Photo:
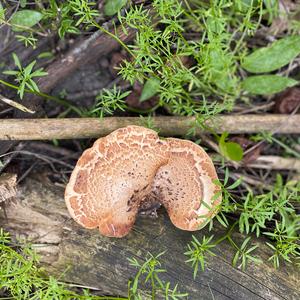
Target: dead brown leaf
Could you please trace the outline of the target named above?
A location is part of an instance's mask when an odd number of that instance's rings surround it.
[[[294,87],[288,89],[281,93],[276,96],[274,100],[275,102],[275,112],[278,113],[285,114],[289,114],[293,112],[300,104],[300,88]]]

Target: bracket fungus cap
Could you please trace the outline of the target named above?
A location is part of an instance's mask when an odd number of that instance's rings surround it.
[[[80,158],[71,176],[65,192],[65,198],[67,206],[71,215],[78,223],[87,228],[94,228],[99,227],[100,233],[107,236],[121,237],[127,234],[133,226],[140,203],[149,193],[151,189],[151,184],[158,168],[163,164],[167,163],[169,154],[169,147],[167,143],[160,140],[156,132],[146,128],[137,126],[129,126],[117,130],[105,137],[99,139],[94,143],[93,147],[85,151]]]
[[[205,226],[207,221],[216,214],[218,206],[221,202],[221,197],[214,197],[219,191],[219,187],[213,182],[218,178],[213,164],[207,153],[199,146],[191,141],[172,138],[168,138],[167,141],[170,147],[170,157],[168,163],[159,168],[154,179],[152,191],[155,195],[165,207],[173,224],[180,229],[192,231],[198,230]]]
[[[221,201],[221,196],[214,200],[215,193],[219,191],[219,187],[213,182],[217,175],[212,161],[201,147],[189,141],[172,138],[161,140],[155,131],[140,126],[129,126],[117,130],[105,137],[98,139],[91,148],[84,151],[72,173],[65,192],[65,200],[69,211],[74,220],[86,228],[98,228],[101,234],[112,237],[122,237],[129,233],[135,221],[139,208],[150,200],[154,199],[165,207],[174,225],[181,229],[193,231],[203,227],[205,222],[216,214],[216,208]]]

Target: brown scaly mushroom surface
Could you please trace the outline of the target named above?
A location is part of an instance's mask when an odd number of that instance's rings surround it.
[[[99,228],[101,234],[112,237],[122,237],[128,234],[134,223],[140,206],[153,199],[165,206],[173,224],[179,228],[192,231],[200,229],[216,212],[216,207],[221,201],[221,196],[213,202],[212,198],[219,189],[212,181],[218,178],[214,166],[210,158],[201,147],[189,141],[177,139],[160,140],[156,132],[147,128],[136,126],[129,126],[117,130],[105,137],[98,139],[91,148],[85,151],[77,163],[65,191],[65,198],[67,206],[71,215],[78,223],[87,228]]]
[[[98,228],[103,235],[115,237],[121,237],[127,234],[133,225],[137,214],[140,203],[151,191],[151,184],[158,168],[168,162],[169,152],[169,147],[167,143],[160,140],[156,132],[142,127],[134,126],[130,126],[116,130],[105,137],[97,140],[92,147],[84,152],[78,162],[72,174],[69,182],[66,188],[65,198],[70,214],[78,223],[87,228]]]
[[[166,209],[173,224],[180,229],[192,231],[198,230],[205,226],[207,221],[216,214],[217,208],[222,199],[219,197],[213,201],[213,196],[219,191],[219,187],[212,182],[218,178],[213,164],[207,153],[198,145],[190,141],[172,138],[166,140],[170,147],[170,156],[168,164],[162,166],[158,171],[154,179],[152,191]]]

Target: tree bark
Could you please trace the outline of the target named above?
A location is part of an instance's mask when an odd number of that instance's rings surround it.
[[[231,266],[231,262],[234,252],[226,242],[219,244],[215,250],[217,256],[208,258],[208,265],[204,272],[199,271],[197,277],[193,280],[193,269],[184,261],[188,258],[183,254],[186,250],[187,243],[191,241],[192,233],[180,230],[174,227],[164,213],[160,212],[157,219],[139,217],[131,233],[123,239],[114,239],[101,236],[97,230],[88,230],[81,227],[70,218],[63,199],[63,188],[39,182],[28,178],[26,182],[19,190],[20,199],[6,207],[7,219],[3,218],[5,214],[0,211],[0,226],[11,233],[14,238],[19,237],[28,239],[41,257],[41,263],[46,269],[49,274],[63,275],[62,280],[100,289],[104,294],[121,295],[126,295],[128,278],[134,276],[137,270],[129,266],[127,258],[132,257],[142,260],[149,251],[154,255],[166,250],[166,253],[161,257],[162,267],[167,269],[167,273],[161,273],[162,279],[170,281],[173,287],[177,282],[181,291],[187,291],[190,299],[233,299],[246,300],[267,299],[271,300],[282,299],[300,299],[300,283],[299,272],[291,266],[282,266],[279,270],[275,270],[266,260],[271,254],[263,239],[254,240],[259,245],[255,254],[263,259],[263,263],[259,265],[249,264],[245,272]],[[203,234],[215,234],[216,239],[225,232],[219,227],[210,233],[205,229],[193,233],[201,241]],[[244,237],[238,233],[234,233],[234,239],[237,244],[241,244]]]
[[[66,139],[93,138],[106,135],[119,128],[130,125],[142,125],[141,119],[137,117],[108,117],[103,119],[91,118],[48,119],[8,119],[0,120],[0,140],[39,140]],[[206,121],[204,125],[213,128],[216,133],[221,133],[225,131],[233,134],[246,133],[255,133],[263,131],[267,131],[286,134],[300,133],[300,115],[275,115],[231,115],[219,116],[212,120]],[[196,120],[192,117],[167,117],[161,116],[153,118],[154,127],[160,129],[160,134],[164,136],[185,136]],[[206,131],[197,126],[196,133]]]

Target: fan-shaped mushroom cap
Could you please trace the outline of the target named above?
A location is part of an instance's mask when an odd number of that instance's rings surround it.
[[[135,220],[140,202],[150,193],[152,181],[159,167],[168,162],[169,152],[169,147],[167,143],[160,140],[156,132],[142,127],[134,126],[130,126],[116,130],[106,137],[98,139],[94,144],[93,147],[85,151],[77,163],[65,191],[65,198],[70,214],[78,223],[87,228],[98,228],[103,235],[115,237],[121,237],[127,234],[133,225]]]
[[[199,146],[189,141],[171,138],[164,140],[160,140],[156,132],[142,127],[134,126],[130,126],[117,130],[105,137],[97,140],[92,147],[83,153],[74,170],[65,191],[65,198],[70,214],[78,223],[87,228],[98,228],[103,235],[114,237],[122,237],[129,232],[134,223],[139,207],[146,207],[156,201],[164,205],[174,225],[182,229],[191,231],[199,229],[205,225],[209,219],[216,214],[217,206],[221,201],[221,196],[216,199],[215,194],[219,191],[219,187],[213,182],[217,177],[213,163],[204,150]]]
[[[206,223],[217,211],[217,206],[221,201],[221,196],[215,199],[214,195],[219,191],[219,187],[213,181],[218,178],[214,166],[210,158],[207,154],[201,147],[190,141],[178,139],[170,138],[167,141],[170,147],[170,158],[167,164],[160,167],[154,179],[152,191],[155,195],[165,207],[173,224],[177,227],[186,230],[193,231],[202,228]]]

